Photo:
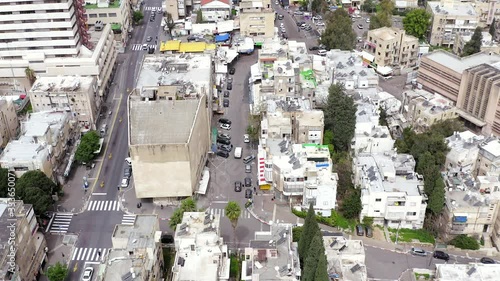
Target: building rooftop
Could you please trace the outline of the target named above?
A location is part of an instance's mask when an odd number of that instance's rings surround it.
[[[38,78],[31,89],[31,92],[47,92],[52,94],[55,93],[78,92],[86,92],[93,83],[94,78],[90,77],[68,76],[47,77],[43,76],[43,77]]]
[[[155,244],[155,237],[156,225],[159,218],[155,215],[137,215],[135,219],[134,225],[124,225],[120,224],[116,225],[112,237],[120,239],[121,238],[128,239],[127,250],[140,249],[150,248],[154,248]]]
[[[328,264],[328,271],[329,275],[342,273],[342,280],[358,281],[367,280],[367,269],[365,263],[365,252],[363,242],[360,240],[348,240],[343,237],[327,236],[323,236],[323,241],[326,253]]]
[[[283,97],[283,99],[267,99],[267,112],[273,113],[278,112],[287,112],[306,111],[310,111],[312,108],[312,106],[309,99],[291,98],[286,98],[286,101]]]
[[[467,69],[484,63],[489,64],[493,64],[500,61],[500,55],[496,54],[490,54],[482,52],[478,53],[462,58],[455,55],[449,52],[442,50],[438,50],[424,56],[438,63],[451,69],[460,74]],[[436,2],[428,2],[429,5]]]
[[[362,103],[357,105],[356,118],[356,124],[366,123],[370,123],[374,125],[374,126],[379,124],[379,118],[378,107],[372,104],[366,103]]]
[[[447,188],[446,193],[446,204],[450,210],[454,210],[458,208],[479,207],[488,206],[492,200],[496,200],[500,199],[500,193],[493,190],[481,189],[481,183],[486,184],[484,176],[483,178],[483,182],[476,181],[472,175],[467,173],[457,173],[446,177],[445,180]]]
[[[484,150],[488,152],[494,156],[496,158],[500,157],[500,140],[496,139],[487,143],[486,145],[480,147]]]
[[[482,142],[484,140],[484,136],[480,135],[476,135],[476,134],[470,131],[465,131],[461,132],[454,132],[454,134],[445,140],[447,144],[450,149],[450,153],[452,151],[457,151],[468,150],[472,148],[477,148],[478,144]]]
[[[334,69],[334,80],[341,81],[348,80],[367,79],[374,78],[379,79],[375,72],[372,68],[368,68],[363,62],[362,57],[355,52],[349,51],[333,50],[328,51],[326,56],[327,60],[326,67]]]
[[[107,254],[107,258],[108,262],[106,265],[106,270],[104,274],[103,280],[119,280],[136,281],[140,281],[145,280],[146,276],[141,276],[141,269],[143,266],[143,259],[135,258],[130,258],[128,250],[116,249],[111,249]],[[134,270],[135,278],[132,277],[131,270]]]
[[[436,277],[441,281],[496,281],[500,275],[500,264],[436,264]]]
[[[64,128],[65,123],[69,121],[70,113],[61,111],[46,111],[42,112],[29,113],[28,121],[22,122],[21,127],[21,134],[28,137],[41,137],[46,135],[50,128],[52,137],[56,139],[53,141],[58,141],[59,131]]]
[[[212,57],[208,54],[194,54],[191,53],[187,54],[155,55],[146,55],[139,73],[137,88],[142,90],[145,87],[153,87],[172,85],[180,85],[184,86],[186,95],[195,94],[204,94],[208,95],[208,91],[214,86],[211,85],[212,65]]]
[[[427,100],[422,100],[418,103],[423,107],[424,112],[429,115],[433,115],[440,114],[454,108],[453,103],[449,100],[437,94],[435,94],[431,99]]]
[[[6,147],[3,151],[0,157],[0,163],[26,163],[26,162],[39,164],[45,160],[49,156],[49,152],[44,144],[37,143],[33,137],[22,137],[18,140],[13,140],[8,143]]]
[[[440,1],[432,2],[427,3],[431,9],[433,14],[436,15],[438,14],[449,17],[457,16],[462,17],[467,17],[474,18],[478,16],[473,6],[469,3],[465,3],[455,2],[448,4],[449,3],[444,3]]]
[[[394,28],[384,27],[382,27],[377,29],[371,30],[369,32],[372,36],[377,37],[385,41],[388,40],[394,40],[396,37],[399,30],[398,30]]]
[[[288,48],[289,57],[292,58],[293,62],[301,64],[313,63],[309,55],[306,44],[305,42],[292,41],[288,41]]]
[[[135,97],[131,97],[129,102],[130,140],[130,145],[166,144],[173,143],[187,143],[191,136],[196,115],[202,108],[202,99],[190,99],[170,101],[168,100],[156,100],[150,101]]]

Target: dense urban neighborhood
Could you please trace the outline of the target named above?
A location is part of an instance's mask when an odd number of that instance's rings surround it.
[[[404,0],[115,0],[0,0],[0,280],[19,281],[294,281],[362,281],[375,280],[498,281],[500,274],[500,0],[450,0],[428,1]]]

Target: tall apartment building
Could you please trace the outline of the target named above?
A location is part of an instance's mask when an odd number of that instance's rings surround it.
[[[429,42],[432,45],[451,47],[453,46],[455,39],[456,33],[466,31],[473,32],[478,25],[479,21],[479,16],[474,7],[471,3],[463,3],[456,0],[442,0],[439,2],[427,2],[427,11],[432,15],[431,24],[431,32]]]
[[[18,120],[15,107],[12,101],[4,98],[5,99],[0,99],[0,147],[3,148],[6,146],[9,141],[17,136],[19,125],[19,120]]]
[[[99,28],[100,25],[110,24],[119,41],[124,44],[128,41],[128,36],[132,23],[132,16],[129,0],[85,0],[85,14],[88,20],[87,23],[91,26]]]
[[[245,36],[253,37],[256,45],[262,45],[265,38],[272,38],[274,35],[274,27],[275,13],[272,8],[270,0],[243,0],[239,3],[240,11],[240,33]]]
[[[38,231],[38,225],[32,205],[26,204],[18,200],[14,201],[9,198],[0,198],[0,280],[31,281],[38,280],[43,271],[43,266],[47,260],[47,244],[44,235]],[[15,239],[13,246],[9,243],[11,238]],[[15,221],[15,228],[8,227]],[[11,256],[13,253],[15,262],[12,262]]]
[[[365,50],[374,56],[374,61],[378,67],[379,66],[397,67],[403,69],[415,66],[417,61],[419,46],[419,42],[416,37],[406,34],[404,30],[396,28],[384,27],[368,31],[367,40],[365,43]]]
[[[88,44],[88,34],[84,27],[84,19],[80,13],[83,0],[56,0],[14,1],[2,0],[0,7],[0,77],[26,77],[25,70],[28,66],[38,74],[46,72],[44,61],[49,58],[60,58],[75,57],[79,55],[81,45]]]

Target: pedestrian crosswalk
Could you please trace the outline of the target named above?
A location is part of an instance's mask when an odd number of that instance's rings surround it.
[[[162,10],[162,7],[157,7],[147,6],[143,9],[146,11],[155,11]]]
[[[131,48],[131,50],[135,51],[139,51],[143,50],[143,45],[141,44],[133,44]],[[148,44],[150,45],[147,45],[147,49],[150,49],[151,48],[156,50],[156,45],[152,44]]]
[[[134,225],[136,217],[136,215],[132,215],[124,214],[122,219],[121,224],[126,225]]]
[[[120,211],[120,206],[118,201],[113,201],[109,200],[107,201],[89,201],[89,203],[86,210],[89,211]]]
[[[207,210],[209,214],[213,215],[217,215],[221,217],[225,217],[225,209],[217,208],[208,208]],[[244,218],[249,219],[252,217],[248,210],[244,209],[241,213],[240,218]]]
[[[55,234],[62,234],[67,233],[70,224],[72,219],[73,215],[72,213],[56,213],[53,220],[51,226],[50,224],[49,232]]]
[[[71,257],[71,260],[77,261],[98,262],[104,259],[105,256],[109,249],[107,248],[75,248],[73,253]]]

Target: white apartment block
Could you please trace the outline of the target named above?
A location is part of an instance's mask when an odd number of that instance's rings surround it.
[[[217,22],[222,21],[229,20],[231,16],[232,0],[202,0],[200,10],[201,8],[203,19],[204,21],[213,22]]]
[[[176,226],[174,241],[176,254],[172,271],[172,281],[190,281],[194,280],[217,281],[224,281],[229,280],[230,266],[230,261],[228,251],[228,247],[224,242],[220,232],[220,216],[207,214],[203,212],[185,212],[181,224]]]
[[[63,76],[59,77],[43,77],[38,79],[31,89],[29,95],[34,112],[53,110],[60,110],[70,112],[75,116],[79,123],[82,131],[90,130],[95,128],[96,121],[101,100],[96,96],[97,87],[95,79],[91,77]]]
[[[122,47],[128,40],[128,35],[132,27],[132,16],[130,4],[128,0],[85,0],[85,14],[87,17],[87,24],[94,27],[99,28],[106,24],[110,24],[114,33],[115,31],[117,36],[116,40],[120,42]]]
[[[19,125],[19,121],[16,113],[16,109],[11,99],[1,98],[0,101],[0,147],[4,148],[10,140],[15,138],[17,136]]]
[[[479,144],[483,142],[484,138],[483,136],[477,135],[470,131],[465,131],[463,132],[456,132],[445,140],[450,150],[446,156],[445,168],[449,175],[464,173],[469,174],[474,172],[479,152]]]
[[[366,216],[374,218],[374,224],[383,225],[394,228],[404,228],[419,229],[423,227],[427,202],[427,197],[424,192],[424,185],[422,177],[414,173],[415,161],[411,155],[384,153],[386,154],[360,154],[354,159],[353,168],[355,175],[355,185],[361,187],[361,199],[363,208],[360,215],[360,221]]]
[[[475,176],[484,176],[489,175],[500,176],[500,140],[497,138],[487,138],[485,141],[479,144],[479,152],[475,169]]]
[[[338,274],[341,280],[364,281],[368,280],[367,273],[367,268],[365,264],[365,252],[364,245],[362,240],[349,240],[341,236],[337,236],[329,235],[329,233],[323,233],[323,242],[326,254],[328,265],[328,274]]]
[[[389,130],[387,126],[374,126],[368,130],[360,130],[356,129],[354,138],[351,146],[355,154],[364,153],[382,153],[390,151],[393,149],[395,141],[392,138]]]
[[[272,8],[269,0],[244,0],[239,3],[240,13],[239,12],[240,21],[240,32],[242,35],[252,37],[257,45],[262,45],[265,39],[274,37],[275,28],[274,24],[275,18],[275,13]]]

